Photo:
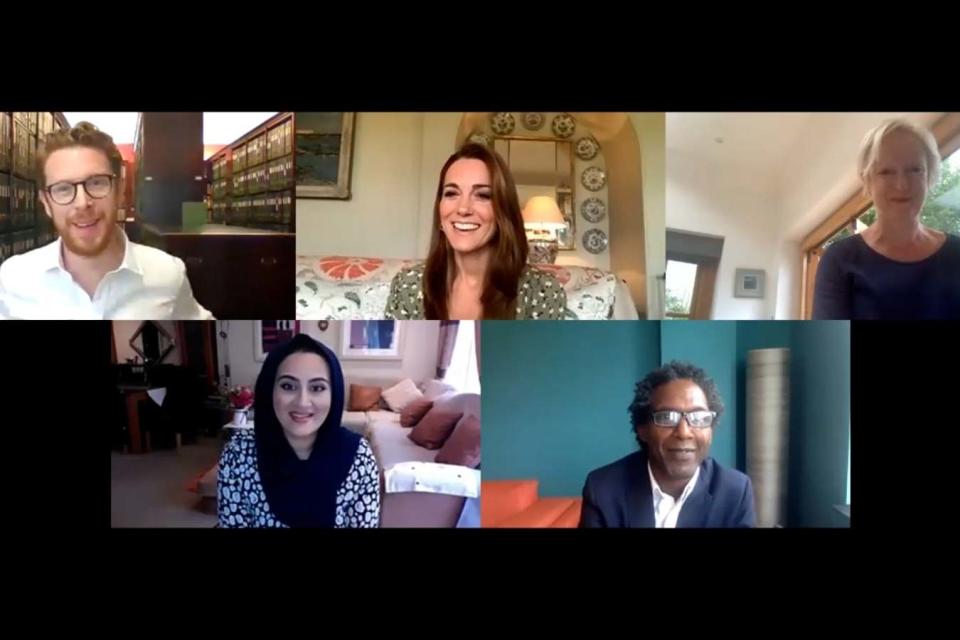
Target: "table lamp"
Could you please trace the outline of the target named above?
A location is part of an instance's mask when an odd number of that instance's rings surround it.
[[[554,198],[547,196],[536,196],[529,199],[524,208],[522,214],[528,242],[530,249],[528,260],[531,264],[551,264],[555,261],[559,248],[556,231],[565,228],[566,224],[562,214]]]

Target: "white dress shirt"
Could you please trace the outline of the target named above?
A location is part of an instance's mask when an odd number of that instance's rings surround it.
[[[652,469],[648,460],[648,471],[651,483],[655,521],[655,528],[676,528],[676,524],[683,505],[695,487],[698,479],[700,470],[699,465],[693,476],[688,482],[677,501],[672,496],[662,491],[654,476]]]
[[[64,267],[61,250],[61,239],[23,254],[13,256],[0,265],[0,319],[117,319],[140,320],[213,320],[212,314],[194,299],[183,261],[160,250],[131,242],[122,230],[118,230],[124,242],[124,255],[120,267],[104,275],[91,298]]]

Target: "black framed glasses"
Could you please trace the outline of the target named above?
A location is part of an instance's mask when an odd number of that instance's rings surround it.
[[[652,414],[654,424],[659,427],[668,428],[675,428],[679,425],[681,418],[685,418],[687,423],[691,428],[698,429],[703,429],[711,427],[716,419],[717,413],[713,411],[701,410],[696,410],[688,412],[683,412],[675,410],[663,410],[661,411],[654,411]]]
[[[84,180],[75,182],[65,181],[56,182],[46,187],[45,191],[54,202],[59,205],[69,205],[76,199],[78,185],[82,185],[87,195],[94,199],[102,199],[111,193],[115,176],[111,174],[98,174],[89,177]]]

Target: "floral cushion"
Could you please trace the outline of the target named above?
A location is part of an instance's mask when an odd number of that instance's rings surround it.
[[[540,269],[552,273],[564,288],[567,296],[567,318],[581,320],[594,319],[599,320],[613,318],[617,280],[614,274],[597,268],[557,265],[536,265]]]
[[[296,319],[317,320],[367,319],[383,319],[393,277],[398,271],[416,264],[418,260],[387,259],[332,256],[327,257],[297,256]],[[564,288],[567,296],[567,319],[607,319],[613,317],[617,280],[615,274],[595,268],[555,265],[536,265],[537,268],[552,273]]]
[[[357,319],[383,319],[392,278],[400,269],[416,264],[418,260],[387,260],[383,259],[333,256],[320,258],[299,256],[297,260],[296,305],[296,318],[301,319],[328,320]]]

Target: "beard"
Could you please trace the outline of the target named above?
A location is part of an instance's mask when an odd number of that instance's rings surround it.
[[[54,225],[61,239],[67,250],[76,255],[87,257],[96,257],[108,249],[117,232],[116,225],[108,216],[98,224],[104,225],[105,229],[97,238],[78,238],[73,235],[74,229],[69,221],[60,222],[54,219]]]

